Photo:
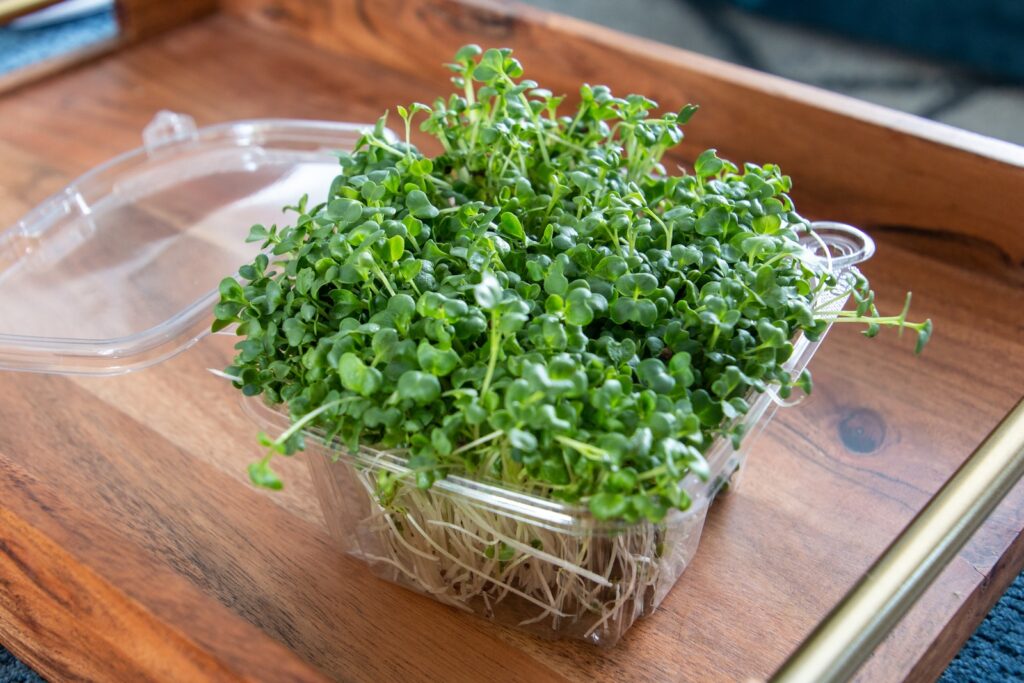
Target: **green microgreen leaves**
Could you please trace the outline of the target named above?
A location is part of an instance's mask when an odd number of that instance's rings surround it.
[[[459,364],[459,355],[450,348],[443,349],[433,346],[428,340],[422,340],[417,348],[417,359],[421,368],[426,371],[439,377],[449,375]]]
[[[492,273],[485,273],[482,278],[480,283],[473,287],[473,293],[476,302],[480,308],[486,311],[492,311],[498,306],[501,300],[502,292],[501,286]]]
[[[410,214],[416,218],[425,219],[430,219],[435,217],[439,214],[439,210],[433,206],[425,193],[421,190],[415,189],[408,194],[405,200],[405,204]]]
[[[720,172],[724,167],[724,162],[718,158],[715,149],[708,149],[699,155],[694,164],[694,171],[696,176],[703,179],[709,176],[713,176]]]
[[[269,458],[264,458],[252,463],[248,467],[248,473],[252,482],[259,486],[275,490],[279,490],[283,488],[283,483],[277,474],[271,468],[269,462]]]
[[[365,397],[373,395],[381,386],[383,379],[380,371],[363,363],[360,357],[352,352],[346,352],[340,358],[338,364],[338,372],[343,388]]]
[[[502,233],[508,236],[521,241],[526,239],[526,235],[522,224],[517,216],[510,212],[503,212],[500,216],[500,225]]]
[[[247,238],[265,251],[220,284],[213,330],[237,324],[238,354],[229,372],[242,392],[289,406],[293,425],[277,439],[261,438],[268,454],[248,469],[256,485],[281,488],[270,460],[302,448],[303,429],[316,428],[351,450],[362,444],[407,452],[411,483],[424,488],[451,472],[487,478],[566,501],[586,504],[597,519],[660,520],[669,509],[691,503],[680,483],[687,475],[711,476],[702,454],[719,436],[739,442],[750,398],[774,384],[784,396],[796,386],[810,390],[810,377],[786,367],[799,333],[816,340],[831,322],[860,322],[871,337],[887,326],[916,333],[918,350],[929,340],[932,325],[907,321],[909,300],[899,316],[879,316],[866,279],[811,269],[797,235],[808,229],[788,198],[791,182],[775,165],[735,165],[709,150],[696,157],[693,175],[670,176],[660,160],[679,141],[696,105],[657,115],[655,102],[638,95],[616,98],[606,86],[582,85],[578,109],[559,116],[562,99],[526,80],[510,51],[466,46],[450,65],[457,92],[432,104],[396,108],[405,129],[404,144],[385,136],[386,114],[351,152],[339,154],[340,171],[324,204],[310,207],[305,196],[292,207],[293,225],[253,226]],[[414,124],[438,140],[444,153],[428,159],[410,142]],[[377,499],[386,506],[406,479],[389,473],[378,477]],[[849,295],[856,310],[833,311]]]
[[[435,375],[420,371],[410,370],[401,375],[397,383],[397,396],[402,399],[406,399],[418,405],[426,405],[438,399],[441,393],[441,384]]]

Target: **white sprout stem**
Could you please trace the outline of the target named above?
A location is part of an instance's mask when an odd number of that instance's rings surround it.
[[[606,578],[579,566],[529,545],[517,541],[507,536],[502,535],[495,531],[493,534],[497,542],[503,543],[524,553],[545,561],[596,583],[605,587],[612,587],[612,583]],[[482,542],[487,543],[483,539],[464,529],[451,524],[437,520],[431,520],[430,524],[442,525],[472,536]]]
[[[221,370],[213,368],[207,368],[207,371],[216,376],[220,378],[226,379],[233,382],[241,382],[241,378],[227,373]]]
[[[833,260],[832,258],[831,251],[824,241],[813,228],[809,228],[808,232],[821,248],[825,260],[828,274],[834,274]]]
[[[504,430],[497,430],[461,446],[452,451],[451,455],[456,455],[470,450],[499,437],[504,434]]]
[[[459,566],[473,574],[477,575],[491,582],[501,585],[510,592],[536,605],[549,610],[550,606],[535,598],[507,584],[501,584],[495,579],[480,571],[469,566],[447,552],[439,545],[418,525],[413,517],[407,514],[405,519],[421,533],[426,541],[439,553]],[[560,613],[560,616],[567,616],[566,614]]]

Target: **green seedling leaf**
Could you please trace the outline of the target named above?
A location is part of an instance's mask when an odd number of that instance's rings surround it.
[[[408,399],[420,405],[424,405],[436,400],[440,396],[441,390],[440,383],[435,375],[413,370],[405,372],[398,381],[398,394],[400,398]]]
[[[248,467],[248,473],[251,481],[257,486],[274,490],[279,490],[283,488],[283,483],[279,477],[271,468],[268,461],[266,459],[251,463]]]
[[[406,198],[406,206],[412,216],[421,219],[431,219],[439,216],[439,210],[431,204],[429,199],[423,191],[419,190],[413,190]]]
[[[519,219],[515,214],[508,212],[503,212],[500,217],[500,225],[502,233],[520,241],[525,240],[526,236],[524,229]]]
[[[417,349],[417,359],[421,369],[439,377],[448,376],[459,364],[459,356],[453,349],[440,349],[430,344],[427,340],[422,340]]]
[[[357,354],[348,351],[342,355],[338,364],[338,372],[344,388],[364,396],[370,396],[378,390],[382,383],[382,374],[374,368],[366,366]]]
[[[708,149],[700,154],[695,162],[694,168],[695,174],[699,177],[706,177],[716,175],[724,166],[723,161],[717,157],[716,149]]]
[[[496,278],[490,273],[484,273],[480,283],[473,288],[474,297],[477,304],[483,309],[489,311],[495,309],[499,304],[501,300],[502,289]]]

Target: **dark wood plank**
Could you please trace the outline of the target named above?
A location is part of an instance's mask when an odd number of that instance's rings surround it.
[[[140,606],[138,637],[130,646],[103,645],[100,629],[83,629],[80,647],[68,647],[52,671],[102,676],[83,650],[94,639],[111,671],[158,677],[170,661],[182,680],[211,659],[229,673],[257,678],[327,676],[348,680],[732,680],[768,675],[846,590],[1018,397],[1024,382],[1024,326],[1020,266],[1008,265],[995,240],[966,242],[954,234],[875,231],[880,254],[867,268],[884,306],[893,308],[906,287],[914,289],[916,314],[934,317],[938,332],[926,356],[917,359],[891,334],[869,342],[850,329],[835,329],[813,363],[816,393],[801,407],[783,411],[759,441],[740,489],[713,508],[698,557],[656,615],[639,623],[615,650],[604,652],[580,644],[545,642],[459,613],[373,578],[365,568],[331,549],[301,461],[290,462],[284,495],[257,493],[243,479],[257,427],[241,412],[235,392],[204,369],[225,365],[231,339],[215,337],[162,365],[119,378],[70,378],[0,374],[0,537],[55,552],[29,552],[34,573],[48,577],[69,566],[76,585],[111,587],[72,591],[84,612],[115,602]],[[81,171],[137,144],[139,131],[158,108],[188,111],[202,123],[261,116],[371,120],[387,105],[436,96],[446,75],[423,56],[417,70],[398,65],[402,52],[332,55],[232,20],[210,19],[0,99],[0,223],[7,222]],[[895,680],[909,673],[934,672],[972,628],[995,593],[1020,569],[1024,492],[1018,490],[1006,501],[872,662],[868,680]],[[79,614],[50,608],[43,588],[63,583],[22,578],[0,591],[0,639],[34,662],[43,661]],[[841,202],[806,167],[811,186],[803,194],[821,217],[845,216],[867,189]],[[585,78],[585,64],[531,63],[540,81]],[[132,655],[160,633],[176,633],[160,663]],[[739,159],[769,152],[744,140],[732,144]],[[272,670],[266,662],[282,645],[295,655]],[[1007,164],[992,161],[999,183],[1014,185]],[[1005,207],[992,204],[985,224],[1000,225]],[[963,154],[964,164],[980,164],[985,154]],[[887,223],[882,210],[868,214],[874,224]],[[778,138],[779,154],[793,154],[785,138]],[[909,202],[894,185],[890,197]],[[26,626],[22,614],[42,615]]]
[[[117,0],[116,7],[121,32],[126,40],[137,41],[174,28],[208,15],[217,9],[217,0],[176,0],[172,3],[161,0]]]
[[[280,681],[316,681],[324,678],[282,645],[268,641],[255,627],[229,615],[227,608],[212,603],[196,609],[205,600],[195,586],[174,572],[138,560],[138,549],[126,544],[121,536],[100,524],[87,510],[63,500],[54,487],[37,479],[15,463],[0,455],[0,554],[0,620],[3,624],[2,642],[49,680],[241,680],[258,676]],[[103,576],[82,562],[79,553],[91,555],[96,564],[104,567]],[[133,591],[146,595],[145,603],[129,596]],[[253,643],[262,643],[258,650],[249,651]],[[152,609],[166,618],[157,618]]]

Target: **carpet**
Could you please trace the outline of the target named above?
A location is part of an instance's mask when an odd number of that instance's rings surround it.
[[[1024,680],[1024,575],[1020,575],[1013,583],[940,678],[940,683],[958,683],[971,681],[981,683]]]
[[[26,666],[17,660],[7,651],[0,647],[0,683],[42,683],[42,679]]]

